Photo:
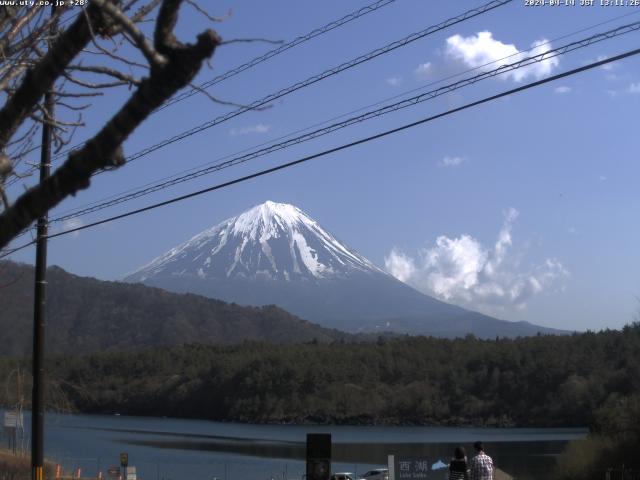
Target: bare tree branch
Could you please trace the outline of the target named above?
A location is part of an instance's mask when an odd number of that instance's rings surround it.
[[[142,68],[140,69],[148,70],[148,66],[123,57],[118,55],[103,48],[99,46],[96,46],[99,51],[93,51],[89,49],[83,49],[83,52],[98,56],[106,55],[113,59],[117,61],[125,64],[132,67]]]
[[[33,30],[27,32],[27,35],[23,35],[20,40],[12,44],[8,43],[3,46],[2,54],[7,58],[9,58],[17,52],[19,52],[40,41],[48,39],[48,32],[51,25],[58,20],[61,14],[62,10],[61,8],[60,11],[56,10],[56,13],[49,19],[38,26]],[[36,9],[34,13],[38,13],[42,16],[44,9]]]
[[[27,69],[29,65],[25,63],[21,64],[14,65],[14,67],[7,72],[0,82],[0,91],[5,91],[12,80],[20,75]]]
[[[239,108],[249,108],[256,111],[263,111],[272,108],[272,105],[267,105],[260,107],[252,107],[234,102],[220,99],[211,95],[211,94],[201,87],[191,83],[188,85],[193,89],[201,93],[214,103],[227,106],[231,106]]]
[[[152,0],[146,5],[138,9],[138,11],[131,17],[133,22],[137,23],[141,21],[152,11],[161,3],[161,0]]]
[[[164,55],[171,53],[174,49],[180,45],[173,32],[178,18],[178,13],[182,0],[164,0],[162,4],[156,21],[156,25],[154,33],[154,45],[156,50],[160,53]]]
[[[237,38],[239,39],[234,39],[223,41],[220,45],[227,45],[237,43],[258,43],[256,42],[278,45],[285,43],[281,40],[274,40],[263,38]]]
[[[115,20],[120,27],[124,29],[134,40],[139,49],[141,50],[148,62],[152,65],[163,66],[168,61],[164,57],[154,50],[153,46],[148,41],[145,36],[130,18],[125,15],[115,6],[107,0],[93,0],[93,3],[98,6]]]
[[[73,59],[91,39],[89,25],[90,21],[97,21],[98,15],[97,9],[92,2],[88,9],[88,19],[81,16],[65,31],[58,38],[44,57],[31,69],[26,73],[20,86],[13,95],[11,95],[4,106],[0,111],[0,150],[4,147],[18,128],[33,109],[44,93],[52,88],[53,84]]]
[[[29,190],[0,215],[0,248],[6,246],[12,238],[26,228],[35,220],[68,196],[88,187],[92,174],[99,170],[121,166],[124,162],[121,145],[134,130],[157,108],[177,91],[190,83],[206,59],[212,55],[222,39],[211,29],[198,35],[196,44],[183,45],[177,41],[172,30],[177,21],[181,0],[164,0],[159,13],[154,36],[155,49],[168,59],[164,66],[152,65],[149,77],[143,79],[139,86],[129,99],[98,133],[79,149],[71,152],[67,160],[48,178]],[[78,52],[91,39],[87,23],[77,22],[85,27],[77,34],[83,43],[80,47],[74,46],[73,52]],[[66,68],[72,58],[61,56]],[[0,133],[5,133],[0,122]],[[60,68],[56,67],[56,72],[61,75]]]
[[[192,0],[186,0],[186,2],[202,15],[209,20],[213,22],[221,22],[232,16],[232,10],[229,10],[228,14],[224,17],[219,17],[213,16],[200,7],[197,3]]]
[[[21,136],[12,140],[12,141],[7,144],[7,147],[10,147],[20,143],[21,142],[27,138],[35,133],[36,125],[32,124],[29,128],[26,133],[25,133]]]
[[[141,81],[130,75],[125,74],[115,69],[110,68],[102,66],[93,66],[73,65],[69,67],[69,70],[73,70],[92,73],[105,75],[110,76],[119,80],[126,83],[133,85],[139,85]]]
[[[67,73],[63,73],[64,77],[72,83],[86,88],[93,89],[103,89],[117,87],[130,84],[125,81],[121,81],[102,83],[94,83],[88,82],[78,79]]]
[[[91,106],[91,104],[73,105],[57,100],[55,105],[60,106],[66,108],[70,110],[77,111],[85,110]]]
[[[46,124],[63,131],[67,131],[65,127],[70,126],[76,127],[80,126],[84,126],[84,124],[80,122],[71,122],[65,121],[58,119],[52,119],[45,116],[41,116],[34,114],[30,114],[30,117],[37,122],[42,124]]]
[[[28,11],[25,15],[16,19],[16,21],[10,30],[3,37],[0,41],[0,55],[4,56],[7,55],[6,49],[9,44],[15,37],[23,28],[27,24],[31,21],[31,20],[38,12],[42,7],[40,6],[35,6]]]
[[[103,96],[105,92],[62,92],[58,91],[57,93],[56,91],[56,96],[61,97],[71,98],[92,97]]]
[[[4,153],[0,153],[0,199],[2,203],[5,210],[9,209],[9,202],[4,189],[3,186],[4,183],[7,178],[12,175],[13,171],[13,167],[10,160]]]

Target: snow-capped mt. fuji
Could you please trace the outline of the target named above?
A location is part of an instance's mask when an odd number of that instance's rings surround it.
[[[167,275],[189,278],[212,279],[264,279],[281,280],[286,282],[346,276],[355,271],[382,273],[380,269],[356,252],[345,246],[301,210],[292,205],[268,201],[234,217],[226,220],[162,255],[128,277],[129,281],[144,281],[148,278]]]
[[[450,337],[472,333],[480,337],[511,336],[533,334],[546,329],[529,324],[506,322],[439,301],[417,291],[384,272],[367,259],[342,243],[301,210],[292,205],[268,201],[234,217],[226,220],[165,253],[125,278],[129,282],[139,282],[181,293],[193,293],[243,305],[257,306],[275,304],[302,318],[322,325],[347,331],[373,331],[388,330]]]

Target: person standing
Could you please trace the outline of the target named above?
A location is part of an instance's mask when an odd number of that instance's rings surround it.
[[[469,480],[469,469],[468,467],[466,453],[463,447],[459,446],[454,449],[454,456],[451,460],[449,466],[449,480]]]
[[[482,442],[474,442],[474,448],[477,454],[471,459],[470,466],[470,480],[494,480],[494,468],[492,459],[484,452],[484,448]]]

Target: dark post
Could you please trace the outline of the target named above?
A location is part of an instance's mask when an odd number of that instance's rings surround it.
[[[45,400],[44,391],[44,356],[46,289],[48,214],[38,217],[37,227],[34,309],[33,353],[32,423],[31,441],[32,445],[31,461],[32,469],[32,480],[43,480],[44,454],[44,404]],[[45,121],[42,126],[41,160],[40,165],[40,182],[44,181],[50,174],[52,126],[45,120],[54,118],[54,96],[52,92],[47,92],[44,97]]]
[[[331,473],[331,434],[307,434],[306,454],[306,480],[329,480]]]

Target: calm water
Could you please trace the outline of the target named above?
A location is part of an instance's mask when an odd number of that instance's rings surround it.
[[[94,476],[100,470],[104,472],[111,466],[119,464],[119,453],[129,453],[129,464],[137,466],[138,476],[144,480],[184,480],[188,479],[221,480],[281,480],[300,479],[304,471],[305,440],[307,433],[331,433],[333,446],[332,471],[350,471],[359,474],[372,467],[385,465],[388,454],[411,456],[426,456],[432,464],[441,459],[447,463],[454,446],[462,443],[470,453],[472,441],[483,440],[487,450],[499,467],[521,480],[546,478],[552,470],[557,454],[561,452],[567,441],[586,435],[585,429],[502,429],[415,427],[378,427],[344,426],[254,425],[188,420],[116,416],[47,414],[46,419],[45,448],[46,456],[61,464],[67,473],[81,467],[83,476]],[[443,478],[442,471],[433,471],[433,480]],[[25,431],[30,434],[29,419],[27,414]]]

